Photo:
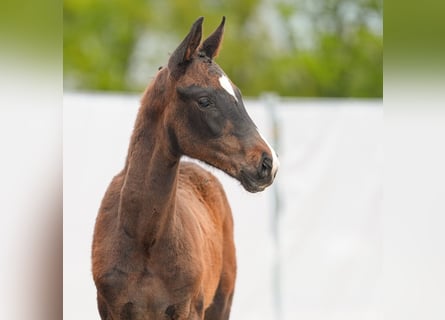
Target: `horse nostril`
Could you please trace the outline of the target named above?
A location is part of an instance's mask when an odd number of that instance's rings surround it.
[[[260,178],[264,178],[270,175],[273,166],[273,162],[272,158],[267,155],[263,155],[262,161],[261,164],[259,171],[259,176]]]

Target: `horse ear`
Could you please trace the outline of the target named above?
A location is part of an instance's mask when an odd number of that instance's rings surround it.
[[[199,50],[200,51],[205,53],[208,57],[212,58],[212,59],[218,55],[224,31],[225,20],[225,16],[223,16],[222,21],[216,30],[204,41]]]
[[[190,31],[181,43],[175,50],[169,59],[168,66],[173,76],[177,78],[179,76],[183,73],[188,62],[191,60],[194,53],[201,42],[203,17],[201,17],[196,20],[192,26]]]

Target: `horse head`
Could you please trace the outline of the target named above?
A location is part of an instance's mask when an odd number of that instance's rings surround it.
[[[168,66],[159,71],[165,73],[166,89],[165,94],[168,98],[167,106],[164,112],[164,125],[168,132],[174,152],[198,159],[225,172],[239,181],[247,191],[252,192],[262,191],[273,182],[279,166],[279,161],[275,152],[260,134],[245,108],[240,90],[235,86],[214,60],[221,46],[224,31],[225,17],[215,31],[201,43],[203,18],[201,17],[193,24],[189,33],[169,58]]]

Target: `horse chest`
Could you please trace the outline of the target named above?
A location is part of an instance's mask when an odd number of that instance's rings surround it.
[[[149,295],[156,289],[163,293],[153,298],[156,302],[152,309],[160,305],[160,309],[175,316],[171,316],[171,319],[190,319],[185,314],[202,314],[204,310],[212,301],[218,284],[221,265],[220,259],[216,259],[210,263],[202,258],[208,244],[205,245],[201,244],[202,250],[195,250],[199,247],[196,241],[200,241],[200,238],[194,240],[181,238],[174,241],[161,239],[150,254],[150,258],[148,262],[148,268],[153,273],[146,274],[143,280],[136,283],[139,291]]]
[[[201,298],[200,291],[197,286],[196,279],[185,279],[182,277],[177,277],[169,278],[162,274],[146,274],[132,282],[133,287],[131,294],[131,300],[136,301],[139,306],[142,313],[151,312],[160,316],[159,319],[189,319],[190,313],[196,312],[194,306],[199,305]]]
[[[109,313],[121,315],[121,319],[151,319],[155,320],[176,319],[193,319],[195,314],[199,315],[203,313],[203,295],[197,285],[197,279],[184,277],[183,273],[175,277],[168,274],[172,271],[167,269],[168,273],[163,272],[159,267],[153,266],[150,270],[146,267],[139,271],[125,272],[115,268],[103,276],[98,283],[98,288],[101,295],[106,302]]]

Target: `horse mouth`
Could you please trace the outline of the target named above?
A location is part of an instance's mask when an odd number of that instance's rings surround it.
[[[260,192],[270,185],[271,185],[272,181],[264,181],[263,179],[259,179],[245,171],[241,170],[238,179],[246,191],[253,193]]]

